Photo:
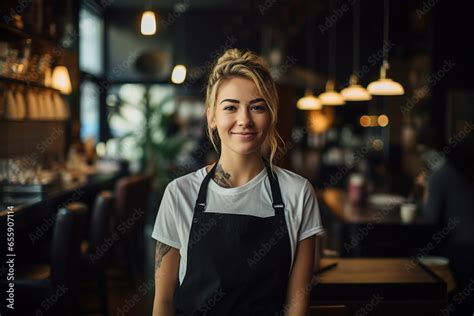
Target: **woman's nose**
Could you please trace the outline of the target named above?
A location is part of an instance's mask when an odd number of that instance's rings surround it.
[[[241,109],[238,113],[237,121],[239,126],[243,126],[252,125],[252,119],[250,111],[247,109]]]

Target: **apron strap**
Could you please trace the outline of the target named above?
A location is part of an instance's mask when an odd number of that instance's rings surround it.
[[[276,173],[272,171],[269,165],[265,159],[264,159],[271,188],[273,204],[272,205],[274,209],[276,214],[279,212],[283,213],[285,205],[283,204],[280,188],[278,179]]]
[[[280,188],[277,176],[271,169],[267,161],[262,157],[266,168],[271,188],[272,196],[272,205],[274,209],[276,214],[280,212],[283,213],[284,207],[285,207],[282,200]],[[212,169],[208,172],[203,181],[201,185],[196,202],[195,207],[195,212],[200,213],[204,212],[206,205],[207,190],[208,186],[210,180],[214,174],[218,161],[214,165]]]
[[[207,190],[209,182],[212,177],[213,176],[218,163],[218,160],[207,174],[201,184],[195,206],[195,212],[200,213],[204,212],[206,205]]]

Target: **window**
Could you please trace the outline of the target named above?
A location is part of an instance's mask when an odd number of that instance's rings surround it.
[[[99,135],[100,125],[100,115],[99,111],[100,103],[100,93],[98,85],[93,82],[89,81],[84,81],[81,86],[80,107],[81,126],[81,130],[80,135],[82,140],[85,140],[87,138],[93,138],[97,142],[99,141],[100,133]]]
[[[79,44],[79,64],[81,71],[89,73],[100,77],[103,73],[103,39],[104,27],[102,18],[87,7],[82,7],[80,11],[80,17],[79,27],[80,31]]]

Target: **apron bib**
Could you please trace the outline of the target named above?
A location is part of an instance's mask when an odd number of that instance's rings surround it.
[[[272,193],[274,216],[265,218],[247,215],[205,212],[208,185],[214,174],[217,162],[206,176],[201,184],[197,200],[196,200],[188,245],[186,273],[182,283],[176,288],[174,295],[174,303],[177,315],[273,315],[281,313],[285,302],[291,263],[291,247],[278,180],[264,159]]]

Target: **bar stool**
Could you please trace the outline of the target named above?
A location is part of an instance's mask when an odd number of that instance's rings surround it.
[[[131,176],[120,179],[116,184],[115,191],[116,208],[114,216],[114,228],[120,237],[120,248],[123,261],[125,261],[127,268],[129,284],[132,287],[139,274],[143,272],[145,252],[144,251],[144,227],[148,204],[148,200],[151,187],[151,177],[142,175]]]
[[[107,254],[112,246],[113,239],[110,238],[110,234],[109,227],[111,215],[114,207],[114,197],[112,191],[102,191],[97,196],[94,203],[94,207],[91,216],[89,228],[88,240],[81,243],[81,267],[83,271],[82,275],[93,281],[97,282],[97,288],[100,299],[100,309],[103,315],[108,315],[108,297],[105,260]]]
[[[19,298],[28,298],[16,307],[16,312],[21,312],[21,315],[30,315],[31,311],[38,315],[75,315],[79,313],[79,306],[77,301],[80,277],[80,248],[81,234],[87,209],[83,203],[71,203],[57,211],[54,227],[50,252],[50,264],[29,265],[18,267],[15,280],[15,295]]]

